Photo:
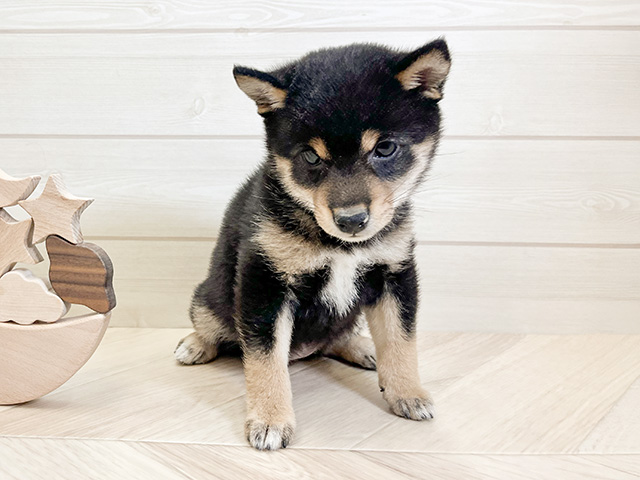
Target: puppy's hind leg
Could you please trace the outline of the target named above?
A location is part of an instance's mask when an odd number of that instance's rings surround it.
[[[233,340],[234,335],[225,326],[212,310],[198,302],[196,298],[192,304],[190,311],[191,318],[195,331],[184,338],[179,342],[174,352],[176,359],[181,363],[185,365],[202,364],[207,363],[215,359],[218,355],[218,346],[223,342]]]
[[[214,345],[204,343],[198,336],[195,331],[190,334],[181,340],[178,344],[174,352],[176,360],[185,365],[203,364],[212,361],[218,355],[217,347]]]
[[[323,355],[330,357],[341,359],[351,364],[354,364],[368,370],[376,370],[376,358],[375,345],[372,339],[361,334],[362,327],[355,330],[357,331],[350,332],[337,340],[331,343],[322,350]],[[360,319],[364,320],[363,315]]]

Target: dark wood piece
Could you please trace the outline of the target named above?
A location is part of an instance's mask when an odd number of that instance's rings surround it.
[[[50,235],[45,242],[50,261],[49,277],[53,289],[64,300],[70,303],[84,305],[100,313],[106,313],[115,307],[116,301],[112,283],[113,275],[113,265],[106,252],[97,245],[89,243],[82,243],[75,245],[56,235]]]

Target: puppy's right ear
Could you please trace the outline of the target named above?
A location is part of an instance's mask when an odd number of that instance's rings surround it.
[[[264,114],[279,109],[284,108],[287,94],[287,91],[276,78],[267,73],[241,66],[235,66],[233,70],[233,74],[237,84],[242,91],[257,104],[259,114]]]
[[[444,39],[440,38],[427,44],[405,56],[397,67],[399,71],[395,78],[401,83],[403,90],[415,90],[421,93],[425,98],[437,101],[441,99],[443,94],[443,87],[451,65],[451,59],[447,45]]]

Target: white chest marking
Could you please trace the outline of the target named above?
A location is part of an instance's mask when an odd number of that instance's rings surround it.
[[[348,254],[338,254],[332,257],[330,264],[330,276],[328,281],[320,295],[322,302],[336,314],[340,316],[346,315],[353,306],[358,294],[358,286],[356,282],[359,274],[364,265],[368,262],[358,255]]]

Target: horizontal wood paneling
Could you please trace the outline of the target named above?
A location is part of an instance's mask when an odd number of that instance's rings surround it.
[[[608,244],[640,244],[640,141],[461,140],[444,138],[431,175],[417,199],[417,236],[420,241],[441,242],[498,242]],[[139,140],[79,139],[0,139],[1,168],[16,176],[61,171],[72,193],[98,199],[82,216],[84,232],[95,237],[216,237],[225,207],[237,187],[261,159],[264,152],[262,139]]]
[[[119,35],[82,35],[62,34],[4,35],[0,47],[0,112],[0,135],[260,135],[262,126],[252,103],[237,89],[230,72],[234,63],[266,68],[315,48],[361,41],[371,41],[413,48],[436,36],[436,32],[314,32],[177,34]],[[454,63],[443,104],[446,132],[451,135],[515,136],[637,136],[640,122],[640,96],[635,94],[640,71],[640,31],[472,31],[457,31],[446,34],[453,53]]]
[[[388,1],[381,0],[370,1],[358,0],[343,2],[338,0],[312,1],[254,1],[158,0],[151,3],[134,3],[124,0],[89,2],[77,0],[53,3],[40,0],[6,1],[0,5],[0,29],[21,30],[45,29],[49,30],[76,29],[82,31],[96,29],[128,30],[133,29],[232,29],[255,28],[315,28],[372,29],[377,27],[402,29],[411,28],[464,26],[573,26],[640,25],[640,8],[635,2],[580,1],[562,2],[540,0],[523,3],[512,0],[460,0],[456,1],[438,0],[431,1],[409,0],[394,3],[392,9]]]
[[[17,176],[60,171],[74,193],[98,199],[83,216],[83,231],[108,251],[116,263],[118,304],[113,325],[184,326],[191,289],[205,274],[209,253],[228,200],[262,154],[262,126],[253,104],[237,89],[230,72],[235,63],[266,69],[320,47],[371,41],[409,49],[445,33],[455,60],[442,104],[446,134],[431,176],[417,198],[419,257],[423,278],[421,329],[527,332],[639,331],[639,288],[640,246],[640,97],[636,91],[640,76],[640,4],[634,2],[533,0],[527,3],[505,0],[363,1],[250,1],[158,0],[153,2],[12,0],[0,3],[0,167]]]
[[[458,331],[462,330],[560,333],[594,331],[640,333],[640,275],[640,250],[630,249],[458,246],[419,245],[416,253],[421,276],[421,306],[419,328],[425,330]],[[99,244],[110,254],[115,268],[115,285],[118,302],[111,321],[113,326],[149,326],[178,327],[189,326],[187,311],[192,290],[205,276],[213,242],[201,241],[99,240]],[[40,273],[46,274],[46,266],[39,265]]]

